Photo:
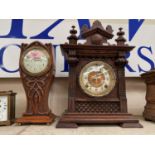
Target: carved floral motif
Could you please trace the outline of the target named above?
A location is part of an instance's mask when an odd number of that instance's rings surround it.
[[[29,91],[26,91],[29,103],[28,104],[27,110],[28,114],[30,112],[34,114],[41,114],[44,112],[40,110],[42,109],[38,107],[42,104],[44,103],[42,103],[43,99],[43,97],[45,94],[47,78],[48,79],[50,75],[48,72],[46,75],[39,77],[35,78],[37,77],[32,77],[27,75],[23,73],[23,76],[25,80],[24,82],[25,84],[25,89]]]

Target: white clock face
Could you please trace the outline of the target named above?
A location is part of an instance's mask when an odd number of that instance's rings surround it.
[[[110,65],[102,61],[93,61],[84,66],[80,73],[80,77],[79,79],[80,85],[84,92],[89,95],[96,97],[99,97],[104,96],[110,93],[114,87],[116,82],[116,77],[114,71]]]
[[[8,100],[7,96],[0,96],[0,121],[7,121],[8,119]]]
[[[40,73],[46,70],[49,63],[49,56],[47,52],[48,51],[42,50],[44,49],[35,48],[33,49],[28,52],[27,53],[24,57],[23,62],[24,67],[28,72],[36,74]]]

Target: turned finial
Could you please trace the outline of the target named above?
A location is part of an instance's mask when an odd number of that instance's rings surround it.
[[[118,38],[114,41],[116,41],[118,46],[124,46],[126,41],[125,37],[124,39],[125,32],[121,30],[123,30],[124,29],[120,27],[118,32],[117,33]]]
[[[73,24],[71,31],[70,29],[70,34],[72,34],[68,37],[69,43],[70,44],[77,44],[78,37],[76,36],[77,32],[77,30],[76,30],[74,25]]]

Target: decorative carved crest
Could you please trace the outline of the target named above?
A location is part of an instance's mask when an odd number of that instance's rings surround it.
[[[103,45],[103,43],[107,43],[108,38],[109,39],[112,39],[113,37],[113,33],[112,35],[113,31],[112,28],[109,24],[105,29],[102,25],[100,21],[96,20],[93,24],[91,28],[89,29],[85,24],[82,28],[81,32],[81,36],[86,39],[86,43],[85,44],[99,45]]]
[[[81,37],[84,39],[86,39],[85,45],[109,45],[111,46],[108,40],[112,39],[114,35],[113,34],[113,30],[111,26],[109,25],[105,26],[107,27],[105,29],[99,20],[96,20],[92,25],[91,29],[90,27],[89,29],[87,25],[83,25],[82,29],[81,30]],[[126,39],[124,38],[125,32],[121,30],[123,30],[123,28],[119,28],[119,32],[118,30],[117,35],[118,36],[115,40],[117,44],[115,45],[120,46],[128,46],[126,43],[125,45]],[[70,33],[71,34],[68,38],[70,46],[71,45],[77,45],[78,38],[76,34],[77,34],[77,30],[75,30],[75,26],[72,26],[72,30],[71,28]],[[67,43],[66,44],[67,46]]]
[[[33,47],[41,47],[46,50],[51,50],[51,44],[50,43],[42,44],[42,43],[38,41],[33,41],[35,42],[30,43],[32,44],[22,43],[21,47],[22,51],[26,51],[25,50],[30,48]]]

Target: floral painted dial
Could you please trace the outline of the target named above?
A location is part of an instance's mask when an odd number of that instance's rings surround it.
[[[110,65],[102,61],[94,61],[89,63],[83,67],[80,73],[79,82],[81,87],[86,94],[96,97],[99,97],[104,96],[110,93],[114,87],[116,82],[116,77],[114,71]]]
[[[7,96],[0,96],[0,121],[7,121],[8,117],[8,111],[7,102],[8,100]]]
[[[37,48],[33,48],[35,49],[32,49],[27,52],[26,53],[24,56],[23,61],[23,65],[26,70],[30,73],[34,74],[38,74],[44,72],[46,70],[49,63],[49,56],[46,50]]]

